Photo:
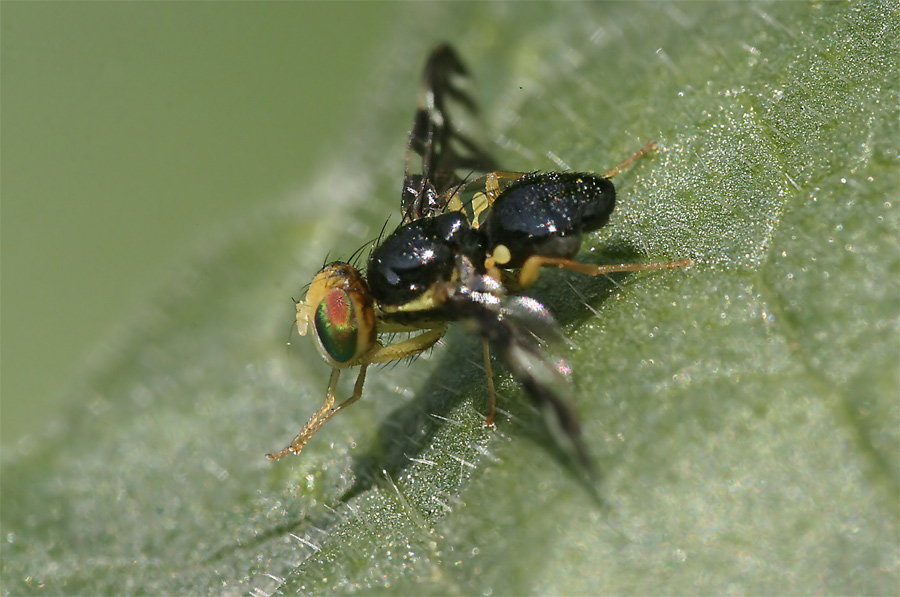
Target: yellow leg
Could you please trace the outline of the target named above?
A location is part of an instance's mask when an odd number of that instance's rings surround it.
[[[330,380],[325,403],[321,409],[312,417],[294,439],[291,444],[278,452],[266,455],[271,460],[277,460],[289,454],[299,454],[301,450],[308,442],[319,428],[320,428],[338,412],[356,401],[361,397],[367,369],[367,364],[364,363],[356,380],[353,393],[349,398],[337,406],[332,408],[335,401],[335,392],[341,369],[334,369]]]
[[[447,328],[446,323],[440,323],[438,326],[406,340],[385,346],[378,345],[363,358],[368,363],[376,363],[387,362],[412,356],[426,350],[435,344],[439,339],[445,335]]]
[[[277,460],[289,454],[298,454],[312,436],[332,415],[332,407],[335,401],[335,393],[341,370],[337,368],[334,368],[330,379],[325,402],[318,412],[311,417],[307,423],[289,445],[278,452],[267,454],[267,458],[271,460]],[[360,372],[364,375],[365,368]]]
[[[613,168],[603,175],[604,178],[610,178],[618,174],[633,163],[636,160],[644,155],[653,151],[657,148],[656,143],[652,141],[647,141],[638,151],[621,163]]]
[[[335,407],[335,395],[341,371],[338,367],[333,369],[326,394],[326,401],[316,414],[312,416],[290,444],[281,450],[267,455],[270,460],[277,460],[289,454],[298,454],[320,428],[338,412],[356,401],[361,397],[368,365],[372,363],[392,361],[417,354],[432,346],[446,333],[447,325],[441,322],[436,327],[404,341],[386,346],[378,345],[363,357],[360,371],[357,377],[352,395],[346,400]]]
[[[568,259],[537,256],[531,256],[524,264],[519,273],[518,282],[522,289],[527,288],[534,284],[539,276],[540,268],[545,267],[555,267],[567,269],[591,276],[621,272],[654,270],[679,267],[689,267],[692,263],[692,259],[684,259],[668,262],[645,264],[633,264],[597,265],[585,264]]]

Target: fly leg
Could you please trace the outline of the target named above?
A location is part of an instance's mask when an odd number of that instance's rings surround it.
[[[621,172],[628,167],[635,161],[641,157],[655,150],[657,146],[655,142],[652,141],[648,141],[636,152],[631,156],[604,174],[603,175],[604,178],[611,178]]]
[[[517,283],[522,288],[528,288],[537,281],[541,267],[554,267],[566,269],[593,276],[622,272],[655,270],[690,266],[693,262],[689,258],[666,262],[646,264],[633,263],[627,264],[599,265],[585,264],[570,259],[553,257],[547,257],[535,255],[527,259],[519,273]]]
[[[334,406],[337,386],[341,371],[340,367],[333,369],[323,406],[309,420],[290,444],[280,451],[266,455],[271,460],[277,460],[289,454],[299,454],[302,449],[319,429],[338,412],[357,401],[361,397],[368,365],[374,363],[391,361],[415,355],[427,349],[437,342],[446,333],[446,324],[440,323],[433,328],[406,340],[385,346],[379,344],[364,356],[351,396],[338,405]],[[396,326],[408,332],[411,326]]]
[[[278,452],[267,454],[267,458],[271,460],[277,460],[289,454],[299,454],[301,450],[308,442],[318,429],[323,425],[341,409],[359,399],[361,395],[366,373],[367,364],[363,364],[355,384],[354,391],[350,398],[333,408],[335,400],[335,394],[340,375],[341,369],[334,368],[330,379],[325,402],[318,412],[313,415],[290,444]]]

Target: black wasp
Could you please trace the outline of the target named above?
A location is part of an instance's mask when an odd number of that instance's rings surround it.
[[[495,350],[538,406],[551,409],[582,463],[590,466],[577,421],[564,396],[569,388],[566,365],[546,358],[539,342],[561,336],[551,314],[535,299],[515,295],[534,284],[542,267],[565,268],[589,275],[687,266],[690,260],[651,264],[588,265],[575,261],[582,235],[605,226],[615,206],[615,187],[609,178],[653,145],[649,145],[604,176],[569,172],[528,173],[500,171],[486,153],[452,126],[445,104],[450,99],[475,112],[474,102],[458,85],[466,70],[450,45],[435,47],[426,64],[413,127],[409,134],[401,204],[403,214],[400,226],[373,249],[364,274],[348,263],[331,262],[316,274],[303,301],[297,304],[296,325],[301,336],[312,330],[320,354],[333,367],[324,403],[286,448],[267,456],[272,459],[299,453],[316,431],[334,415],[360,398],[368,366],[413,356],[433,346],[444,335],[450,322],[460,322],[483,339],[490,400],[486,423],[493,424],[495,398],[488,350]],[[360,366],[352,395],[335,407],[335,394],[342,369]],[[379,339],[380,335],[408,332],[406,339],[385,345]],[[421,158],[421,174],[409,173],[413,153]],[[462,179],[459,172],[471,178],[475,172],[484,173],[473,180]]]

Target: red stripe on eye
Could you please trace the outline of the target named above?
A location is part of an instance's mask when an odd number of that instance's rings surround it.
[[[348,292],[342,289],[334,289],[329,292],[320,303],[315,315],[315,322],[316,330],[322,346],[331,358],[338,363],[350,363],[356,355],[359,324],[353,299]]]

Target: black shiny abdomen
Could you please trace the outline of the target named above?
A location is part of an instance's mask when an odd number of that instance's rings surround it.
[[[508,186],[494,202],[481,228],[486,236],[488,254],[497,246],[504,245],[510,250],[511,258],[505,267],[519,267],[532,255],[570,259],[579,251],[581,240],[581,234],[599,229],[606,224],[615,206],[615,187],[609,179],[586,173],[550,173],[528,173]]]
[[[387,306],[403,305],[417,298],[438,282],[451,280],[455,264],[455,257],[458,252],[466,255],[483,254],[481,238],[470,226],[464,215],[458,211],[437,216],[421,218],[400,227],[375,248],[371,254],[366,275],[370,292],[376,301]]]

